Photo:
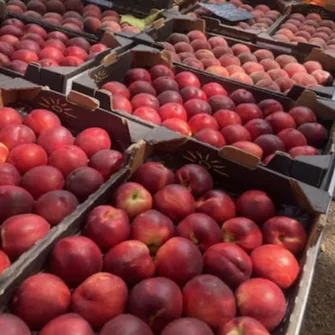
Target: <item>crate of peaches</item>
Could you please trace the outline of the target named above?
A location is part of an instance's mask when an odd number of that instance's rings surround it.
[[[236,22],[225,20],[217,16],[206,8],[197,4],[182,11],[183,13],[192,18],[205,20],[208,33],[209,32],[216,33],[233,37],[246,41],[255,41],[258,35],[264,32],[272,32],[279,18],[288,10],[289,6],[281,1],[250,1],[232,0],[228,3],[235,5],[237,9],[246,11],[253,15],[252,19],[245,21],[236,21]],[[217,0],[209,2],[219,4],[229,2],[225,0]]]
[[[128,121],[99,109],[97,101],[82,94],[72,92],[67,96],[44,89],[19,78],[1,83],[0,132],[0,222],[1,239],[0,258],[0,282],[5,276],[4,271],[10,276],[21,268],[15,265],[26,262],[31,256],[30,251],[55,229],[78,207],[86,206],[94,199],[96,192],[109,182],[113,183],[119,174],[123,174],[123,152],[131,143],[128,125]]]
[[[9,17],[2,22],[0,29],[0,69],[1,73],[15,77],[23,75],[26,79],[41,85],[46,85],[57,91],[65,92],[69,80],[80,73],[92,67],[97,66],[102,59],[111,52],[122,52],[132,45],[132,41],[123,37],[106,32],[102,35],[100,41],[85,38],[73,33],[67,32],[63,29],[56,29],[46,24],[29,23],[29,21],[13,17]]]
[[[284,45],[289,45],[296,44],[302,47],[305,45],[311,45],[327,51],[334,52],[335,50],[335,15],[334,10],[327,10],[327,7],[325,8],[314,5],[302,4],[304,5],[292,5],[288,11],[279,19],[275,27],[271,32],[259,35],[259,39],[269,39],[272,41],[276,41]]]
[[[105,110],[120,111],[123,116],[150,126],[163,126],[180,133],[187,137],[191,136],[207,145],[215,146],[224,155],[226,146],[233,146],[250,153],[270,168],[313,185],[327,189],[331,179],[334,162],[333,147],[334,102],[319,98],[312,92],[305,92],[297,102],[284,96],[277,96],[257,88],[212,76],[201,71],[191,70],[176,63],[172,67],[169,55],[144,45],[139,45],[131,50],[119,55],[115,62],[102,65],[76,78],[72,89],[97,98]]]
[[[303,50],[296,46],[285,48],[277,44],[270,44],[263,41],[256,44],[245,42],[235,39],[205,32],[203,21],[180,18],[174,18],[166,21],[162,27],[155,29],[148,30],[146,35],[137,36],[137,41],[159,48],[163,46],[165,50],[171,52],[174,61],[219,76],[283,94],[297,96],[306,88],[315,91],[321,96],[331,98],[335,92],[334,85],[335,64],[334,55],[318,48],[307,47]]]
[[[322,229],[330,197],[326,193],[295,180],[284,177],[260,167],[251,169],[224,159],[214,150],[205,148],[194,141],[186,143],[167,139],[163,131],[160,138],[155,134],[149,134],[144,142],[136,144],[128,152],[128,173],[119,178],[118,182],[110,185],[91,206],[78,208],[75,220],[63,226],[36,250],[41,257],[28,259],[19,272],[14,273],[0,284],[1,330],[14,329],[21,335],[29,335],[35,330],[41,335],[48,335],[62,333],[88,335],[123,334],[200,335],[256,334],[298,334],[308,295],[321,238]]]
[[[132,15],[138,18],[142,18],[147,16],[152,8],[158,8],[151,2],[146,8],[142,6],[130,6],[124,3],[118,3],[107,1],[96,1],[101,4],[93,3],[89,1],[73,0],[31,0],[27,1],[13,0],[8,0],[6,8],[7,12],[11,14],[16,15],[20,18],[24,18],[36,23],[42,22],[51,26],[55,29],[64,29],[71,33],[75,32],[89,38],[96,38],[100,36],[103,31],[109,31],[113,33],[129,33],[133,34],[140,33],[141,29],[134,25],[129,21],[121,19],[124,13]],[[155,19],[164,18],[163,14],[159,14]]]

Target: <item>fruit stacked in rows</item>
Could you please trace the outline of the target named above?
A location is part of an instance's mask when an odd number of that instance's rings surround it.
[[[122,32],[137,33],[141,31],[137,28],[127,23],[120,23],[120,14],[113,10],[102,10],[97,5],[91,4],[83,5],[82,1],[78,0],[31,0],[26,3],[19,0],[10,0],[7,5],[7,11],[10,13],[22,14],[24,17],[37,19],[49,24],[58,26],[75,31],[80,32],[97,33],[99,29],[114,32]]]
[[[101,88],[112,93],[112,105],[115,110],[121,110],[157,125],[161,125],[187,136],[193,136],[199,140],[220,148],[226,145],[232,145],[251,153],[266,161],[272,158],[275,151],[282,151],[287,152],[294,158],[300,155],[316,155],[320,153],[316,147],[322,147],[328,139],[328,132],[317,120],[316,115],[309,107],[297,106],[285,112],[283,106],[277,101],[273,99],[266,99],[257,104],[252,93],[243,89],[239,89],[229,94],[220,84],[213,82],[202,86],[198,78],[194,73],[186,71],[175,74],[169,67],[162,65],[155,65],[149,71],[142,68],[134,68],[128,71],[125,76],[125,84],[114,81],[105,83]]]
[[[242,0],[231,0],[230,3],[234,4],[238,8],[246,11],[250,13],[255,17],[246,21],[241,22],[237,25],[240,29],[254,31],[267,31],[276,21],[281,15],[280,11],[275,10],[271,10],[267,5],[263,4],[258,5],[254,8],[248,4],[243,4]],[[202,15],[209,15],[210,13],[205,8],[201,7],[192,12],[186,14],[191,17],[196,18],[200,17],[200,19]],[[215,1],[210,1],[214,3],[219,3],[226,2],[225,0],[219,0]]]
[[[305,15],[298,13],[294,13],[289,16],[288,20],[284,22],[276,32],[273,38],[280,41],[293,43],[297,43],[299,42],[312,44],[327,50],[335,50],[335,22],[331,20],[322,18],[322,16],[317,13],[312,13]]]
[[[196,164],[184,165],[175,172],[157,162],[149,162],[142,165],[134,174],[131,181],[116,188],[112,205],[100,205],[89,213],[83,226],[83,236],[74,236],[61,239],[52,250],[48,263],[49,273],[42,273],[29,277],[19,287],[13,300],[12,310],[21,320],[14,316],[0,315],[0,324],[5,331],[10,326],[23,328],[21,335],[29,334],[28,326],[31,330],[41,330],[40,335],[56,334],[58,330],[75,329],[78,334],[93,335],[93,328],[99,335],[116,334],[130,334],[130,330],[136,329],[136,334],[189,335],[211,335],[215,334],[226,335],[241,331],[245,334],[260,334],[267,335],[279,325],[285,315],[287,307],[285,292],[295,283],[300,271],[298,259],[305,247],[307,236],[303,225],[295,219],[276,215],[277,208],[267,193],[257,190],[246,191],[235,199],[220,189],[214,189],[213,178],[204,167]]]
[[[332,85],[333,78],[329,72],[324,70],[319,61],[307,61],[300,65],[294,56],[283,54],[276,56],[269,50],[263,49],[259,49],[253,52],[248,45],[237,43],[230,47],[225,39],[220,36],[214,36],[207,39],[206,35],[199,31],[192,31],[187,34],[174,33],[169,36],[166,42],[162,42],[166,50],[172,52],[172,56],[174,60],[197,69],[204,70],[210,73],[235,80],[247,84],[279,92],[287,93],[295,84],[309,88],[314,88],[324,85]]]
[[[19,19],[12,18],[5,20],[0,30],[0,66],[4,67],[23,74],[25,73],[29,63],[36,62],[43,67],[72,66],[79,66],[89,59],[93,59],[96,55],[108,47],[101,43],[91,45],[87,40],[82,37],[78,37],[70,38],[63,33],[58,31],[47,32],[44,28],[36,24],[25,24]]]
[[[1,236],[0,265],[0,274],[10,265],[10,261],[14,261],[47,234],[51,226],[57,225],[77,207],[79,203],[83,201],[100,187],[109,176],[117,171],[122,164],[123,156],[120,152],[111,149],[112,143],[108,133],[100,128],[88,128],[79,133],[76,138],[61,123],[57,115],[47,110],[41,109],[35,109],[24,119],[16,110],[9,107],[1,107],[0,112],[0,231]]]

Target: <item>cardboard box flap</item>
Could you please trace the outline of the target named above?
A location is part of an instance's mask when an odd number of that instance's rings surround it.
[[[256,156],[232,146],[224,146],[220,151],[220,155],[225,158],[244,166],[250,169],[254,169],[257,168],[258,164],[260,164],[260,159]]]
[[[160,18],[156,20],[152,23],[152,27],[155,29],[160,29],[164,24],[165,19],[164,18]]]
[[[306,60],[311,60],[320,62],[323,68],[324,69],[328,71],[334,71],[335,69],[335,54],[333,50],[333,52],[325,51],[319,48],[313,48]]]
[[[171,19],[173,23],[174,29],[174,31],[179,32],[177,31],[183,32],[187,31],[188,32],[194,30],[198,30],[202,32],[206,32],[206,24],[204,20],[200,19],[193,19],[189,17],[177,17],[172,19]],[[168,22],[165,23],[168,24]]]
[[[319,118],[326,120],[333,120],[334,118],[335,101],[330,100],[328,99],[318,98],[315,92],[310,91],[308,90],[304,90],[304,91],[301,95],[296,102],[296,106],[309,106]]]
[[[158,64],[162,64],[166,65],[171,68],[173,63],[171,53],[167,52],[166,50],[160,51],[144,45],[139,45],[131,50],[132,56],[132,67],[150,67]]]
[[[111,52],[111,53],[107,55],[102,59],[101,64],[102,65],[106,67],[107,67],[113,64],[117,61],[118,57],[117,53],[115,52]]]
[[[89,96],[76,91],[70,91],[67,97],[67,101],[72,102],[70,103],[76,104],[83,107],[88,109],[92,111],[93,111],[100,107],[98,106],[100,105],[99,100]]]
[[[119,46],[120,46],[120,44],[116,37],[112,32],[108,31],[104,31],[101,38],[100,43],[104,44],[108,47],[113,49]]]

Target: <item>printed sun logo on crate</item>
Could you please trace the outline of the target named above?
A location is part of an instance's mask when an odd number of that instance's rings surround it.
[[[58,114],[64,114],[73,118],[78,118],[72,114],[71,113],[73,110],[67,103],[60,100],[59,98],[55,99],[50,97],[46,98],[47,97],[42,97],[40,101],[39,100],[37,104],[41,106]]]
[[[94,83],[98,84],[108,77],[108,73],[105,69],[101,69],[96,73],[92,74],[92,77],[91,77],[94,82]]]
[[[207,154],[203,155],[203,154],[199,152],[195,152],[187,151],[187,152],[184,156],[183,154],[183,159],[190,161],[190,162],[198,164],[204,166],[207,170],[215,172],[220,174],[229,178],[230,176],[226,173],[222,171],[226,168],[221,164],[220,160],[215,160],[211,159],[210,154]]]

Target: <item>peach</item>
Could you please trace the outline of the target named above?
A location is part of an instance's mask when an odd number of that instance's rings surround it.
[[[265,278],[271,280],[276,284],[283,289],[286,289],[293,285],[298,276],[300,269],[298,262],[294,256],[290,251],[286,249],[281,246],[268,244],[259,247],[253,250],[250,257],[252,261],[253,267],[253,274],[257,277]]]
[[[94,333],[91,327],[88,322],[76,313],[66,313],[68,314],[61,315],[52,320],[48,323],[43,328],[39,333],[41,335],[49,335],[63,333],[67,333],[68,331],[72,332],[72,331],[80,333],[82,335],[93,335]]]
[[[22,50],[20,49],[29,50],[34,52],[38,55],[41,49],[39,43],[35,41],[27,39],[24,40],[18,41],[18,42],[14,44],[15,51],[16,50]],[[12,54],[14,51],[13,49],[13,51]],[[7,55],[10,56],[12,55]]]
[[[278,78],[275,82],[279,87],[281,92],[285,92],[290,91],[295,84],[295,82],[294,80],[290,78],[282,77],[283,78]]]
[[[202,32],[198,30],[194,30],[189,32],[188,31],[187,36],[191,42],[195,40],[202,40],[207,41],[207,39],[206,35]]]
[[[128,303],[128,311],[150,325],[152,330],[156,333],[158,333],[170,322],[181,317],[183,309],[183,297],[180,288],[174,282],[167,278],[157,277],[146,279],[134,286],[130,293]]]
[[[59,66],[70,66],[77,67],[84,63],[84,60],[78,57],[74,56],[66,56],[59,62]]]
[[[282,25],[281,24],[281,28],[283,28],[287,29],[291,31],[295,34],[300,30],[298,30],[299,28],[295,25],[294,24],[287,22],[289,23],[286,23]]]
[[[322,48],[325,48],[327,44],[326,43],[322,38],[318,37],[312,37],[308,42],[311,44],[315,45]]]
[[[284,28],[279,29],[276,33],[276,34],[283,35],[290,39],[294,36],[294,34],[291,30]]]
[[[253,54],[257,59],[260,62],[265,59],[270,59],[274,60],[274,56],[272,52],[268,50],[264,49],[259,49],[254,52],[253,53]]]
[[[203,86],[202,87],[203,93],[204,91],[208,99],[212,97],[212,96],[219,95],[227,96],[228,94],[226,90],[218,83],[214,82],[209,82],[211,83],[208,83]]]
[[[174,46],[176,53],[186,52],[190,52],[193,53],[195,51],[192,46],[192,45],[186,42],[179,42],[174,45]]]
[[[274,70],[270,70],[268,73],[272,80],[276,81],[277,80],[281,78],[289,78],[289,76],[287,72],[285,70],[281,69],[272,69]]]
[[[260,81],[263,80],[271,80],[271,78],[269,74],[265,72],[261,71],[258,71],[250,74],[250,78],[252,79],[255,84]]]
[[[124,241],[110,249],[104,257],[103,268],[105,272],[108,272],[116,275],[123,279],[128,285],[134,285],[142,280],[153,276],[155,272],[155,265],[151,257],[149,248],[143,242],[132,240]]]
[[[199,50],[198,50],[193,53],[188,52],[180,53],[179,54],[182,59],[195,57],[196,58],[199,60],[203,59],[204,58],[215,58],[215,56],[213,52],[209,50],[205,49],[201,49]],[[217,58],[219,58],[218,56]]]
[[[148,325],[136,316],[129,314],[120,314],[106,323],[99,333],[99,335],[104,335],[113,334],[117,332],[120,335],[125,335],[135,331],[135,334],[148,335],[153,335],[153,333]]]
[[[16,316],[12,314],[6,313],[2,313],[0,316],[0,328],[9,335],[14,335],[18,334],[23,335],[30,335],[31,333],[27,325],[21,319]],[[8,7],[7,5],[7,9],[8,11]]]
[[[67,145],[73,145],[74,143],[74,139],[70,131],[65,128],[61,126],[56,126],[42,131],[39,136],[37,140],[37,144],[38,144],[44,148],[48,154],[52,154],[54,151]]]
[[[252,273],[252,263],[250,258],[246,252],[236,244],[232,243],[217,243],[207,249],[203,256],[204,262],[204,272],[214,275],[218,277],[231,288],[234,289],[238,287],[242,283],[250,278]]]
[[[293,56],[289,55],[282,54],[284,55],[281,55],[277,56],[275,60],[277,61],[281,68],[283,68],[287,65],[293,63],[298,63],[297,59]]]
[[[239,141],[231,144],[232,146],[249,153],[261,159],[263,155],[263,150],[257,145],[256,144],[249,141]]]
[[[32,144],[23,144],[19,145],[12,149],[8,157],[7,161],[18,169],[19,172],[23,174],[36,166],[45,165],[47,164],[48,160],[47,154],[43,148],[35,144],[31,143]]]
[[[211,327],[216,328],[232,319],[235,315],[236,311],[236,306],[233,293],[229,287],[222,281],[219,278],[209,274],[205,274],[197,276],[188,282],[183,288],[184,306],[184,314],[189,317],[193,317],[202,321]]]
[[[312,110],[308,107],[302,106],[296,106],[289,111],[289,113],[293,118],[298,126],[299,126],[305,123],[311,122],[315,122],[317,121],[316,116]]]
[[[140,107],[145,107],[143,106],[154,108],[152,109],[158,110],[159,106],[159,102],[156,97],[146,93],[142,93],[135,95],[131,100],[131,104],[133,109],[135,110]],[[115,103],[115,102],[119,102],[115,99],[113,99],[114,106],[113,104],[114,109],[119,109]],[[166,77],[161,77],[156,79],[156,80],[160,79],[164,80],[165,78]],[[159,90],[154,86],[155,87],[157,92],[159,92]],[[165,84],[167,83],[166,81]]]
[[[331,83],[333,79],[330,73],[326,71],[322,70],[315,70],[312,74],[313,77],[315,78],[316,82],[312,84],[317,84],[324,85],[331,84]]]
[[[168,37],[167,42],[171,43],[173,45],[179,42],[185,42],[189,43],[190,41],[189,37],[187,35],[179,33],[173,33]]]
[[[306,73],[304,73],[298,72],[300,73],[295,73],[291,78],[298,84],[302,85],[303,86],[317,85],[318,84],[314,76],[310,75]]]
[[[238,43],[236,44],[234,44],[231,48],[235,56],[238,56],[239,54],[246,53],[251,53],[250,49],[247,45]]]
[[[319,23],[321,27],[327,27],[333,29],[334,29],[334,22],[331,20],[321,20],[320,23]]]
[[[100,328],[108,321],[114,317],[124,312],[126,303],[128,296],[128,291],[126,285],[122,279],[117,276],[107,273],[99,272],[89,277],[79,286],[75,289],[72,295],[72,303],[71,307],[74,312],[79,314],[88,321],[93,328]]]
[[[283,34],[275,34],[273,37],[274,40],[284,42],[290,42],[290,38]]]
[[[318,155],[321,153],[317,149],[311,146],[306,145],[304,146],[300,146],[292,148],[289,152],[289,155],[293,158],[295,158],[301,156],[309,156]]]
[[[260,66],[261,64],[266,72],[274,69],[280,69],[280,67],[278,63],[274,60],[272,59],[268,59],[269,58],[265,59],[264,58],[261,62],[260,60]]]
[[[241,103],[243,104],[239,104],[235,109],[235,112],[239,115],[242,121],[242,124],[244,124],[253,119],[263,118],[263,115],[261,110],[256,104],[252,103]]]
[[[10,34],[7,34],[0,36],[0,41],[5,42],[11,45],[12,46],[14,46],[18,41],[19,43],[19,39],[15,36]]]
[[[305,21],[305,16],[303,14],[299,13],[294,13],[290,15],[290,19],[293,19],[298,21],[301,22]]]
[[[219,126],[217,122],[214,117],[205,113],[201,113],[195,115],[191,117],[188,123],[191,131],[194,134],[201,130],[206,128],[210,128],[215,130],[219,130]]]
[[[283,130],[289,128],[296,128],[296,124],[292,116],[286,112],[280,111],[272,114],[266,117],[266,121],[269,122],[272,128],[275,133],[278,133]]]
[[[66,217],[74,211],[79,204],[75,196],[71,193],[67,191],[63,190],[56,190],[48,192],[43,195],[35,202],[34,207],[34,213],[37,214],[45,219],[52,225],[56,225],[62,221]]]
[[[23,36],[23,31],[19,27],[11,25],[5,25],[0,28],[0,35],[6,35],[8,34],[16,37],[19,38]]]
[[[97,54],[109,48],[104,44],[100,43],[96,43],[98,44],[94,44],[90,47],[89,51],[89,55],[97,53],[95,54]]]
[[[57,242],[51,253],[49,261],[49,271],[60,278],[71,287],[79,285],[90,276],[100,271],[102,267],[102,255],[100,250],[96,244],[91,240],[82,236],[73,236],[64,238]]]
[[[328,137],[328,131],[321,124],[314,122],[308,122],[299,126],[298,129],[304,135],[307,140],[307,144],[309,145],[316,146],[322,146],[327,141]]]
[[[211,66],[206,69],[206,72],[217,75],[224,77],[229,77],[229,73],[225,67],[219,66]]]
[[[9,124],[0,129],[0,142],[4,145],[10,150],[21,144],[26,144],[33,143],[37,140],[36,139],[34,132],[28,127],[24,125],[20,124]]]
[[[231,65],[227,67],[226,70],[228,71],[229,75],[231,75],[235,73],[245,73],[244,69],[242,67],[235,65]]]
[[[269,156],[271,154],[276,152],[277,151],[285,151],[285,145],[283,141],[278,137],[274,135],[270,134],[266,134],[258,137],[255,141],[255,143],[261,147],[263,151],[265,157]]]
[[[98,18],[94,17],[86,17],[83,22],[85,31],[89,32],[94,34],[99,30],[101,22]]]
[[[233,56],[233,52],[231,48],[228,46],[221,45],[212,49],[212,54],[218,59],[224,55],[227,54],[231,54],[229,55]]]
[[[32,196],[36,199],[42,195],[50,191],[62,189],[64,185],[64,179],[62,173],[56,168],[51,166],[45,165],[41,165],[33,168],[26,172],[22,178],[21,184],[26,190],[30,192]]]
[[[12,165],[8,163],[4,163],[0,164],[0,186],[6,185],[19,186],[20,184],[21,177],[19,171]]]
[[[73,57],[77,57],[81,59],[86,60],[88,56],[87,52],[83,49],[81,47],[75,46],[71,46],[67,48],[66,49],[64,55],[68,57],[70,56]]]
[[[171,322],[165,327],[161,333],[161,335],[213,335],[213,333],[210,327],[205,323],[197,319],[193,318],[181,318]]]
[[[258,81],[255,86],[263,88],[269,90],[280,92],[280,89],[276,82],[267,79],[263,79],[263,80]]]
[[[63,53],[64,53],[66,48],[64,43],[60,40],[54,39],[49,39],[45,42],[44,46],[46,47],[50,47],[48,46],[53,47],[58,49]]]
[[[157,250],[155,261],[157,275],[168,278],[180,284],[183,284],[201,273],[203,268],[203,263],[201,254],[198,248],[188,239],[181,237],[173,237]],[[173,253],[175,260],[174,264],[171,264],[170,257]]]
[[[83,49],[87,52],[88,52],[91,46],[89,42],[85,39],[82,37],[76,37],[69,39],[67,42],[67,47],[73,46],[77,46],[82,48]]]
[[[152,80],[153,80],[159,77],[166,76],[170,77],[172,79],[176,78],[175,77],[174,72],[168,67],[164,65],[155,65],[150,69],[150,73]]]
[[[14,52],[11,57],[12,60],[19,60],[23,61],[27,63],[33,62],[37,62],[39,59],[39,57],[36,52],[30,50],[22,49],[21,49]]]
[[[252,73],[260,71],[264,71],[264,67],[260,64],[255,62],[248,62],[244,64],[242,66],[246,73],[250,75]]]
[[[237,306],[242,316],[246,316],[254,318],[260,322],[269,331],[274,329],[281,322],[285,315],[287,306],[286,305],[285,297],[282,291],[276,284],[269,280],[260,278],[254,278],[243,283],[236,291]]]
[[[240,66],[241,64],[241,63],[238,57],[226,54],[219,58],[219,60],[222,66],[226,67],[230,65],[236,65]]]
[[[247,252],[249,252],[258,247],[262,245],[263,238],[262,233],[259,228],[252,220],[242,217],[236,217],[225,222],[222,227],[222,232],[223,242],[235,243]]]
[[[200,50],[201,49],[205,49],[209,50],[211,49],[211,45],[208,43],[207,39],[205,40],[200,39],[196,39],[192,41],[191,44],[190,44],[194,51]],[[177,45],[179,44],[176,44],[175,46],[176,52],[177,50]]]
[[[6,66],[10,64],[10,60],[9,57],[2,53],[0,53],[0,65],[2,66]]]
[[[221,65],[220,61],[218,59],[214,58],[202,58],[200,61],[203,65],[205,69],[206,69],[211,66],[217,66]]]
[[[58,49],[54,47],[45,47],[38,53],[39,59],[52,59],[59,63],[60,62],[63,60],[64,56],[62,52]]]
[[[250,53],[242,53],[238,55],[239,61],[240,59],[241,64],[244,64],[248,62],[257,62],[257,57],[254,55]]]
[[[236,205],[237,212],[239,216],[245,217],[250,219],[259,225],[261,225],[270,218],[274,216],[275,212],[275,208],[274,204],[268,194],[262,191],[256,190],[251,190],[245,192],[239,196],[237,200]],[[265,136],[274,136],[272,135],[262,135]]]
[[[214,48],[221,45],[224,46],[228,46],[227,41],[221,36],[213,36],[209,38],[208,41],[212,48]]]

